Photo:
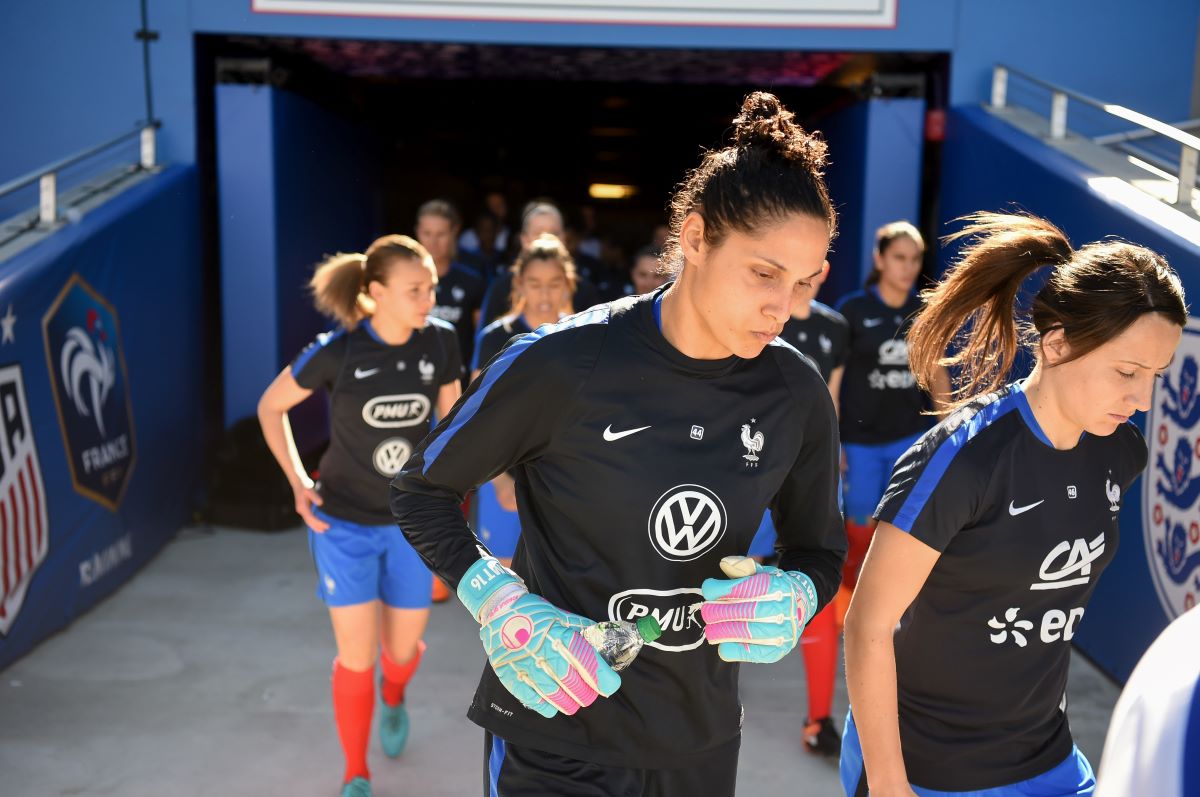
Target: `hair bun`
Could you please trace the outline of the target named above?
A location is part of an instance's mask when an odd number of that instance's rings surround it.
[[[826,164],[827,144],[818,134],[807,133],[795,120],[794,114],[786,109],[775,95],[765,92],[753,92],[745,98],[740,113],[734,120],[734,145],[739,148],[764,148],[788,160],[800,162],[819,175]]]

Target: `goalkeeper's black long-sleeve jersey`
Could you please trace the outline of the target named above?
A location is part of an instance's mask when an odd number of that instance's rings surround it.
[[[422,558],[454,587],[479,556],[481,547],[458,508],[466,492],[506,470],[515,476],[522,535],[512,566],[531,591],[563,609],[595,619],[631,619],[653,613],[666,631],[624,672],[621,690],[570,717],[546,719],[522,706],[486,666],[468,717],[515,744],[603,764],[639,768],[679,768],[738,740],[741,721],[736,664],[723,662],[702,637],[700,584],[708,577],[723,577],[718,564],[723,556],[746,553],[767,506],[773,510],[782,569],[803,571],[813,580],[822,606],[836,593],[846,545],[839,505],[837,422],[828,391],[812,362],[778,339],[754,359],[694,360],[672,348],[660,331],[654,304],[665,288],[648,295],[617,300],[516,338],[490,364],[392,482],[391,506],[398,524]]]

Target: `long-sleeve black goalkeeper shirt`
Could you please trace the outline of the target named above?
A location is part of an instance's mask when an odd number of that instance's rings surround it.
[[[782,569],[803,571],[813,580],[822,606],[838,588],[846,544],[838,501],[838,425],[827,388],[811,361],[778,339],[754,359],[694,360],[669,345],[655,320],[654,303],[660,292],[618,300],[514,339],[475,381],[450,415],[430,434],[392,484],[392,510],[401,529],[423,559],[454,587],[480,555],[480,545],[458,508],[465,493],[506,470],[515,476],[522,536],[512,565],[531,591],[566,610],[596,619],[629,619],[653,613],[667,631],[624,672],[621,690],[570,717],[544,718],[519,704],[486,666],[468,716],[478,724],[515,744],[603,764],[639,768],[679,768],[738,740],[741,722],[736,665],[720,660],[715,647],[704,643],[698,607],[703,579],[723,576],[717,565],[723,556],[746,553],[766,508],[773,511]]]

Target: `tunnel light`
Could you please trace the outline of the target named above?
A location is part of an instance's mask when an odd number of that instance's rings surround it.
[[[590,197],[594,199],[627,199],[637,194],[638,190],[636,186],[631,185],[600,183],[594,183],[589,185],[588,192]]]

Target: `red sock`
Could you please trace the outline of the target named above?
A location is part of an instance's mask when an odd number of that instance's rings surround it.
[[[831,716],[837,662],[838,640],[835,605],[831,602],[819,612],[805,628],[800,642],[806,670],[808,697],[808,718],[814,720]]]
[[[344,783],[356,777],[371,778],[367,765],[367,752],[375,697],[374,692],[374,670],[362,671],[349,670],[335,660],[332,677],[332,688],[335,719],[346,762]]]
[[[862,524],[846,519],[845,524],[848,540],[848,550],[843,569],[843,583],[852,590],[856,584],[859,573],[875,530],[875,523]]]
[[[418,640],[415,654],[404,664],[396,664],[383,649],[381,658],[383,674],[382,683],[382,696],[384,703],[390,706],[396,706],[404,701],[406,687],[418,668],[426,646],[423,640]]]

